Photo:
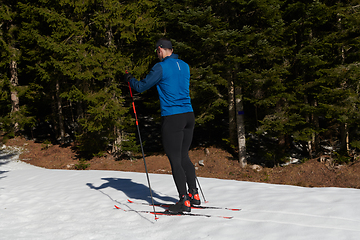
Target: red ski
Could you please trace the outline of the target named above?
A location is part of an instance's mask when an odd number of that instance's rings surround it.
[[[209,206],[201,206],[203,205],[195,206],[194,205],[190,208],[195,209],[219,209],[235,211],[239,211],[242,209],[232,208],[223,207]],[[129,199],[128,198],[128,203],[138,204],[141,205],[145,205],[152,206],[152,204],[141,202],[136,202]],[[174,204],[154,204],[154,206],[167,208]]]
[[[234,217],[230,216],[223,216],[206,214],[190,213],[189,212],[175,213],[168,211],[162,211],[156,212],[152,211],[140,210],[134,210],[132,209],[128,210],[121,208],[116,205],[114,205],[116,209],[122,210],[126,212],[146,213],[157,215],[176,216],[188,216],[207,217],[216,217],[226,219],[231,219]]]

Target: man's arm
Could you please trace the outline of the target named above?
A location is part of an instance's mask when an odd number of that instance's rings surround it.
[[[140,81],[138,81],[134,78],[133,78],[129,80],[130,84],[131,87],[138,92],[141,93],[149,89],[158,83],[162,78],[162,66],[158,63],[159,64],[155,64],[149,73],[145,78]]]

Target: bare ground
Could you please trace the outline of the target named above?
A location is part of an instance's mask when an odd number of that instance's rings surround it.
[[[268,183],[294,185],[306,187],[329,187],[360,188],[360,160],[348,164],[335,166],[328,163],[327,161],[321,162],[317,159],[312,159],[302,163],[289,165],[284,167],[267,168],[256,165],[249,165],[245,168],[241,168],[238,163],[231,154],[222,149],[212,147],[208,148],[191,149],[190,156],[196,168],[196,173],[198,177],[204,177]],[[6,142],[6,146],[16,146],[24,148],[23,152],[20,156],[21,160],[36,166],[51,169],[75,169],[79,164],[79,160],[76,153],[71,146],[63,146],[40,143],[17,137]],[[145,172],[144,162],[141,155],[134,160],[117,160],[109,154],[102,157],[96,157],[84,164],[89,164],[88,170],[105,170],[124,171]],[[171,174],[170,166],[167,157],[162,153],[145,156],[147,166],[149,173]]]

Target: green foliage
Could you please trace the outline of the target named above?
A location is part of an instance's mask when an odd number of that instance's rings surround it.
[[[140,152],[140,145],[136,144],[136,138],[135,133],[134,133],[127,134],[126,139],[126,140],[121,142],[121,145],[117,146],[120,147],[123,155],[126,155],[127,152],[136,153]]]
[[[109,144],[109,140],[103,137],[102,136],[101,131],[100,133],[96,132],[86,132],[76,136],[76,137],[78,144],[77,150],[80,152],[81,156],[87,159],[90,159],[95,156],[104,149],[106,149],[108,144]]]
[[[360,150],[360,141],[359,140],[355,140],[357,141],[354,141],[350,143],[351,147],[355,148],[359,150]]]
[[[1,101],[0,110],[1,116],[7,115],[11,110],[10,93],[9,95],[10,91],[9,80],[6,78],[1,79],[0,77],[0,103]],[[1,73],[0,76],[1,78]]]
[[[62,119],[69,128],[68,133],[77,136],[79,149],[88,158],[100,153],[113,144],[117,133],[114,129],[121,129],[128,128],[128,124],[123,122],[127,114],[127,109],[123,107],[123,98],[118,83],[119,71],[124,73],[125,65],[131,65],[130,57],[122,54],[130,50],[123,44],[137,41],[133,31],[133,26],[138,27],[144,35],[148,26],[143,22],[138,21],[132,13],[140,11],[136,8],[142,5],[151,7],[151,2],[143,1],[136,4],[131,3],[123,5],[116,1],[105,1],[101,3],[85,1],[40,2],[28,5],[28,1],[21,1],[17,6],[22,25],[18,40],[22,42],[21,48],[23,56],[22,61],[22,66],[26,66],[22,71],[32,78],[22,96],[21,102],[29,105],[29,116],[36,116],[41,121],[51,121],[56,127],[55,138],[60,136],[60,119]],[[63,115],[59,117],[56,106],[61,106]],[[146,8],[142,8],[146,17]],[[42,112],[36,106],[41,106]]]
[[[95,93],[86,95],[84,101],[88,107],[87,114],[78,121],[82,128],[82,133],[78,135],[79,147],[80,151],[89,154],[95,154],[105,149],[107,145],[111,144],[115,140],[116,136],[114,133],[114,128],[116,127],[120,128],[127,125],[123,123],[124,117],[122,117],[128,110],[122,106],[123,99],[121,99],[119,90],[115,87],[110,87],[109,89],[105,88]]]
[[[334,163],[339,164],[346,164],[350,162],[351,161],[351,157],[349,157],[347,153],[335,152],[334,153]]]
[[[28,116],[28,111],[26,106],[22,106],[19,111],[15,112],[10,112],[5,115],[1,116],[0,117],[0,129],[6,134],[15,135],[14,128],[15,123],[17,123],[17,126],[19,130],[23,130],[27,127],[34,127],[36,122],[34,117],[32,116]]]
[[[51,147],[52,145],[51,141],[47,140],[46,140],[42,142],[41,147],[42,145],[41,149],[44,150],[45,150]]]
[[[126,69],[139,79],[143,78],[157,59],[153,52],[155,40],[164,36],[172,40],[175,52],[191,66],[191,95],[197,123],[193,144],[209,144],[229,138],[229,116],[230,86],[241,87],[244,101],[246,131],[271,142],[260,155],[268,162],[276,165],[284,158],[292,143],[298,143],[305,147],[310,142],[319,145],[321,140],[326,141],[341,142],[344,129],[348,131],[352,148],[359,149],[357,142],[359,129],[360,19],[357,2],[255,0],[251,1],[234,0],[228,1],[203,0],[199,1],[148,0],[119,2],[115,0],[95,1],[70,0],[52,1],[15,1],[3,0],[0,9],[0,129],[13,136],[15,122],[24,134],[32,134],[46,122],[51,127],[52,141],[62,138],[63,131],[76,140],[80,151],[87,159],[115,147],[124,152],[138,150],[129,105],[127,86],[120,82],[120,77]],[[158,114],[158,101],[156,91],[150,90],[143,94],[135,95],[145,114]],[[19,82],[18,87],[10,84],[9,62],[16,59]],[[20,101],[20,111],[13,113],[10,90],[17,90]],[[321,149],[316,147],[313,154],[320,153]],[[117,141],[120,135],[124,139]]]
[[[90,163],[88,163],[86,159],[82,158],[80,159],[79,159],[77,164],[74,165],[76,170],[84,170],[89,167],[90,167]]]

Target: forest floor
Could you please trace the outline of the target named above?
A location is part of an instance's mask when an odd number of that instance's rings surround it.
[[[248,164],[245,168],[240,167],[239,163],[231,154],[224,150],[214,147],[193,149],[188,153],[196,168],[196,173],[198,177],[204,177],[245,181],[292,185],[307,187],[331,187],[360,188],[360,160],[346,164],[334,166],[327,161],[319,161],[319,159],[311,159],[301,163],[284,166],[278,166],[271,168],[262,167],[258,165],[252,165]],[[5,146],[14,146],[21,147],[23,150],[20,156],[20,160],[36,166],[51,169],[66,169],[70,170],[75,169],[83,164],[88,164],[87,170],[107,170],[122,171],[145,172],[144,162],[141,155],[134,160],[116,160],[112,155],[108,154],[102,157],[96,157],[82,164],[72,146],[63,146],[40,143],[18,137],[7,141]],[[171,174],[170,165],[166,156],[163,152],[145,156],[147,167],[149,173],[166,174]]]

